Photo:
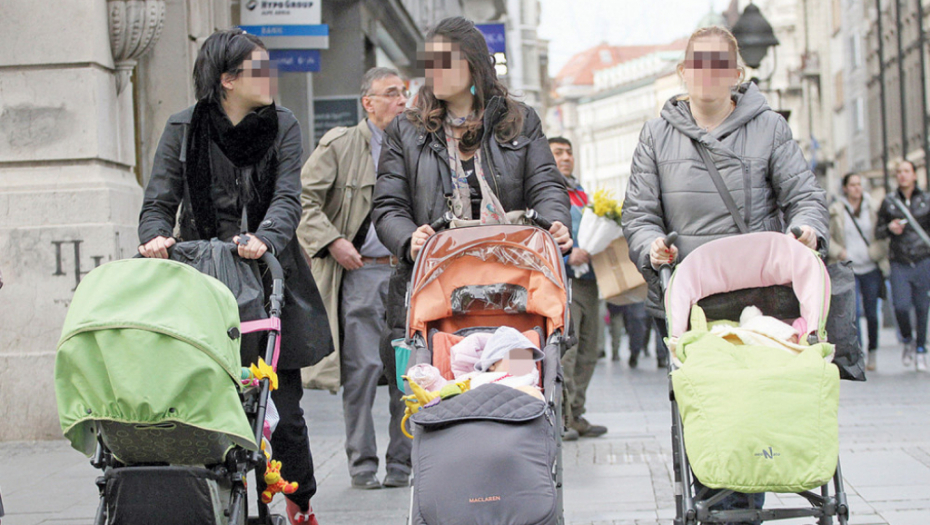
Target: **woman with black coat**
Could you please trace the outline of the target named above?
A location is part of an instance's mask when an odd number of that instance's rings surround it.
[[[374,194],[372,216],[379,238],[398,258],[399,263],[390,283],[387,309],[389,333],[382,338],[381,350],[388,377],[393,377],[393,352],[390,345],[391,338],[403,337],[405,319],[404,296],[414,260],[428,237],[435,233],[429,225],[450,210],[457,218],[480,220],[482,224],[505,223],[505,212],[532,209],[553,224],[550,231],[565,253],[572,247],[570,206],[566,186],[556,166],[538,117],[532,109],[514,100],[498,79],[484,38],[472,22],[460,17],[444,19],[429,32],[421,63],[425,70],[427,83],[418,93],[415,107],[396,118],[386,129]]]
[[[295,233],[300,217],[301,134],[297,120],[289,110],[274,105],[275,74],[262,41],[238,29],[214,32],[204,43],[194,65],[194,80],[198,104],[170,117],[156,152],[151,179],[147,187],[139,223],[140,253],[146,257],[167,258],[167,249],[179,241],[219,239],[237,243],[240,257],[257,260],[269,249],[280,261],[285,275],[285,299],[282,314],[282,345],[278,364],[279,388],[271,393],[281,419],[270,441],[276,458],[282,461],[282,477],[299,483],[298,491],[286,497],[289,522],[318,524],[309,502],[316,490],[307,429],[299,403],[303,392],[299,368],[314,364],[333,350],[325,311],[308,265],[299,248]],[[179,233],[175,235],[175,218],[180,205]]]

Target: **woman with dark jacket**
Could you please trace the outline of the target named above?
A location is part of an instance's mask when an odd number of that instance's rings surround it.
[[[276,459],[282,460],[282,477],[299,483],[298,491],[286,497],[289,522],[317,524],[310,502],[316,488],[307,429],[299,403],[303,392],[299,368],[314,364],[333,350],[324,308],[306,261],[302,256],[295,234],[300,215],[301,132],[292,112],[273,103],[276,80],[265,46],[258,38],[238,30],[217,31],[205,41],[196,60],[193,73],[198,104],[170,117],[157,149],[151,177],[145,193],[139,227],[140,253],[146,257],[166,258],[175,241],[220,239],[237,243],[240,257],[258,260],[268,249],[279,259],[285,274],[285,299],[282,314],[282,344],[278,366],[279,388],[271,393],[281,419],[270,441]],[[174,234],[176,214],[180,205],[179,234]]]
[[[390,347],[391,338],[403,337],[405,317],[404,296],[414,260],[428,237],[435,233],[429,225],[449,210],[458,218],[479,220],[485,224],[505,223],[505,212],[532,208],[552,223],[551,232],[565,253],[571,248],[569,202],[566,187],[556,166],[538,117],[533,110],[513,99],[498,79],[484,38],[471,21],[457,17],[443,20],[427,36],[426,50],[421,60],[428,81],[418,94],[415,108],[396,118],[386,129],[373,200],[372,218],[380,239],[400,260],[390,283],[388,303],[388,332],[382,340],[382,352],[388,377],[393,377],[393,352]]]
[[[630,249],[630,256],[650,284],[646,307],[657,319],[657,327],[664,338],[667,334],[656,269],[664,263],[683,258],[700,245],[715,239],[739,234],[743,228],[750,232],[772,231],[789,233],[792,227],[800,227],[803,233],[798,240],[812,249],[824,248],[829,237],[825,193],[819,186],[784,118],[770,108],[754,83],[741,84],[737,42],[730,32],[717,26],[698,30],[691,36],[678,71],[687,86],[687,95],[674,97],[665,104],[660,117],[645,123],[634,157],[622,215],[623,230]],[[742,226],[738,225],[718,190],[701,154],[704,149],[736,205]],[[761,493],[752,501],[745,494],[727,498],[723,504],[730,506],[762,505]],[[680,235],[676,246],[666,247],[662,239],[673,230]]]

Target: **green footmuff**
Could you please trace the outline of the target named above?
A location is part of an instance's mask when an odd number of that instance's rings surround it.
[[[67,314],[58,348],[55,367],[56,394],[62,431],[74,448],[90,456],[95,450],[97,430],[116,457],[125,463],[211,464],[221,462],[233,444],[255,451],[257,445],[240,400],[239,314],[235,297],[221,282],[179,262],[154,259],[132,259],[109,262],[88,274],[77,289]]]
[[[709,488],[723,488],[746,493],[771,492],[789,493],[810,490],[828,482],[834,474],[838,460],[838,430],[839,374],[837,367],[824,359],[833,353],[833,345],[822,343],[813,345],[796,355],[781,349],[762,346],[736,345],[706,331],[692,330],[682,335],[678,342],[677,354],[682,362],[682,367],[672,373],[673,386],[683,423],[685,447],[694,475]]]

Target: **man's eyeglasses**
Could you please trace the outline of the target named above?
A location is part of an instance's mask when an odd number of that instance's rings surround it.
[[[735,60],[731,56],[730,52],[707,52],[695,51],[690,58],[686,60],[685,66],[690,69],[705,69],[722,70],[735,69],[737,65]]]
[[[448,50],[444,51],[426,51],[419,53],[418,62],[419,67],[423,69],[451,69],[452,65],[453,55],[452,51]]]
[[[238,68],[236,72],[245,72],[248,77],[264,78],[278,77],[278,69],[275,61],[269,60],[248,60],[242,63],[242,67]]]
[[[394,99],[399,97],[410,98],[410,91],[405,89],[406,90],[393,90],[393,89],[383,93],[367,94],[364,96],[375,97],[382,97]]]

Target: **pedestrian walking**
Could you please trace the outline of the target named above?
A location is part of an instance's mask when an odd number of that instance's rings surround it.
[[[873,371],[877,368],[876,357],[879,335],[878,302],[885,288],[884,276],[880,265],[887,265],[887,242],[875,239],[874,226],[877,221],[877,211],[871,202],[870,195],[863,192],[862,179],[857,173],[847,173],[842,180],[842,195],[829,207],[830,219],[830,238],[828,263],[832,264],[839,261],[850,261],[855,275],[857,295],[857,326],[861,345],[862,337],[859,318],[863,313],[866,319],[868,342],[868,355],[867,370]]]
[[[567,275],[571,278],[571,316],[575,331],[576,342],[561,359],[564,379],[563,388],[563,413],[566,431],[562,440],[572,441],[578,437],[597,437],[607,432],[607,427],[592,424],[583,416],[586,410],[586,393],[597,363],[600,349],[598,343],[599,333],[604,331],[603,318],[599,313],[599,292],[592,265],[590,254],[576,245],[565,258]],[[577,240],[583,211],[589,202],[588,195],[574,175],[574,159],[571,141],[563,137],[551,137],[548,143],[559,171],[563,177],[571,205],[572,238]],[[577,273],[575,267],[585,267],[583,273]]]
[[[417,95],[415,107],[393,121],[386,130],[374,193],[372,217],[379,238],[399,260],[389,285],[387,330],[382,338],[381,351],[388,377],[394,377],[392,339],[404,336],[406,310],[404,299],[414,260],[428,237],[434,233],[430,225],[448,211],[458,218],[479,220],[483,225],[507,221],[505,213],[531,208],[553,223],[550,232],[565,253],[572,246],[568,197],[541,128],[540,119],[531,108],[513,99],[498,78],[484,37],[471,21],[461,17],[446,18],[428,33],[420,64],[425,68],[426,84]]]
[[[301,134],[297,120],[289,110],[274,104],[276,80],[266,47],[260,39],[237,29],[217,31],[203,43],[195,62],[193,74],[197,104],[169,118],[155,154],[151,178],[146,189],[139,223],[140,253],[146,257],[167,258],[169,248],[179,241],[219,239],[237,243],[240,257],[258,260],[268,249],[278,258],[285,272],[285,285],[281,350],[278,368],[279,388],[271,392],[280,420],[270,442],[276,458],[282,462],[282,478],[299,483],[298,491],[286,496],[286,509],[290,523],[318,524],[309,500],[317,492],[309,441],[300,401],[303,394],[299,368],[313,364],[332,351],[325,312],[308,265],[294,236],[300,216]],[[175,219],[180,206],[180,216],[175,233]]]
[[[622,305],[616,305],[608,302],[607,306],[610,314],[610,322],[609,326],[612,344],[611,354],[613,361],[621,361],[620,349],[623,332],[627,333],[629,354],[628,363],[629,368],[633,369],[637,368],[640,354],[648,354],[648,344],[652,329],[652,321],[645,308],[645,304],[641,302]]]
[[[338,344],[346,438],[345,445],[352,488],[377,489],[383,485],[377,477],[379,459],[372,410],[383,367],[378,348],[385,321],[385,302],[390,276],[398,261],[379,240],[370,217],[372,197],[386,126],[406,108],[408,94],[404,81],[396,70],[376,66],[365,73],[362,81],[361,100],[367,116],[354,127],[337,127],[326,133],[301,171],[303,216],[296,233],[304,249],[317,262],[311,267],[328,312],[334,341]],[[390,439],[386,457],[387,474],[383,483],[384,487],[403,487],[409,484],[411,443],[400,431],[405,407],[401,392],[393,381],[389,381]]]
[[[917,178],[913,163],[903,159],[896,167],[897,190],[886,196],[878,212],[875,233],[876,239],[890,239],[889,253],[892,300],[899,331],[903,340],[902,361],[905,367],[916,366],[917,371],[926,372],[928,368],[926,343],[930,302],[930,239],[926,236],[930,227],[930,196],[917,186]],[[912,329],[911,314],[913,309],[916,319],[916,335]]]
[[[820,188],[784,118],[770,108],[755,83],[742,83],[743,71],[738,62],[738,44],[730,32],[714,25],[694,32],[688,41],[684,62],[677,67],[688,94],[671,98],[662,109],[660,117],[645,123],[634,156],[622,217],[623,228],[630,247],[630,257],[639,267],[650,287],[646,307],[654,317],[665,318],[657,273],[660,266],[686,257],[692,250],[712,240],[741,233],[765,231],[790,232],[790,228],[801,227],[800,242],[815,250],[828,243],[828,216],[824,191]],[[733,494],[720,503],[720,508],[762,506],[764,495]],[[671,231],[679,232],[677,245],[665,246],[664,237]],[[661,337],[667,337],[665,321],[656,321]]]

